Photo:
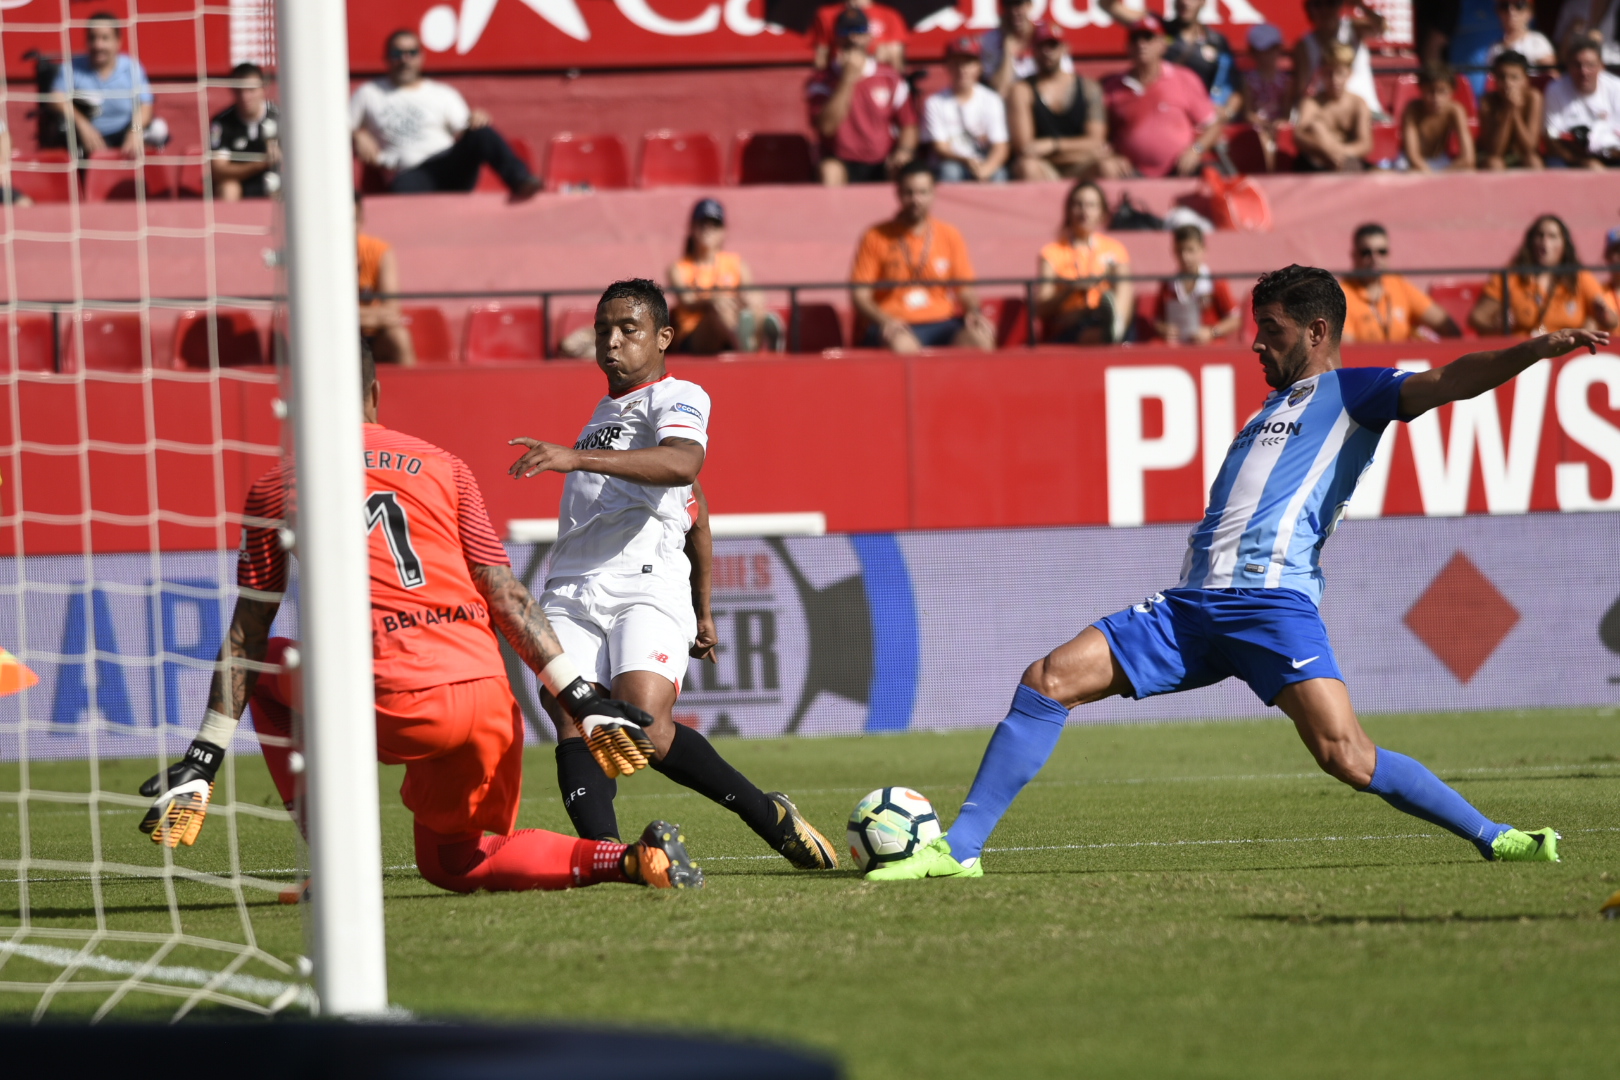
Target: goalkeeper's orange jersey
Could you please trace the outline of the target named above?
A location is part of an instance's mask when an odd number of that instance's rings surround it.
[[[485,601],[472,582],[469,564],[509,565],[509,559],[492,528],[477,481],[462,460],[424,441],[374,424],[364,425],[367,497],[364,509],[368,529],[375,683],[379,692],[414,690],[486,677],[506,677]],[[270,470],[253,485],[246,501],[242,548],[238,564],[238,585],[264,599],[279,599],[287,584],[287,556],[277,533],[290,515],[292,471],[285,463]]]

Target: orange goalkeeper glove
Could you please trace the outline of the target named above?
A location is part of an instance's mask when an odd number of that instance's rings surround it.
[[[655,748],[644,729],[653,723],[653,718],[637,706],[605,696],[581,675],[565,654],[553,659],[540,674],[542,682],[580,729],[588,748],[609,779],[631,774],[648,766],[655,756]]]
[[[217,772],[225,752],[221,747],[202,739],[191,742],[183,759],[146,781],[139,789],[140,794],[155,800],[139,824],[140,831],[151,835],[152,842],[174,847],[180,844],[193,845],[205,820]]]

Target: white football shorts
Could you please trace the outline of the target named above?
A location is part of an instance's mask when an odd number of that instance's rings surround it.
[[[666,583],[630,576],[594,576],[551,580],[540,603],[564,650],[586,678],[610,688],[613,679],[624,672],[646,670],[666,676],[679,688],[687,672],[689,652],[698,631],[689,593],[669,588]]]

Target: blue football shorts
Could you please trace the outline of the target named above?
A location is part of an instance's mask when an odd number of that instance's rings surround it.
[[[1241,679],[1269,706],[1284,688],[1293,683],[1323,677],[1344,681],[1316,605],[1305,594],[1289,589],[1242,588],[1238,589],[1173,589],[1093,623],[1105,635],[1113,653],[1130,680],[1137,699],[1215,684],[1231,676]]]

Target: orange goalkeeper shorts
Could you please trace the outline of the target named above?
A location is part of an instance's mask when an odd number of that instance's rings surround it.
[[[378,757],[384,764],[405,764],[407,773],[399,794],[418,822],[436,833],[451,835],[485,831],[505,835],[514,829],[520,803],[524,720],[505,678],[484,678],[411,691],[379,692],[376,697]]]

